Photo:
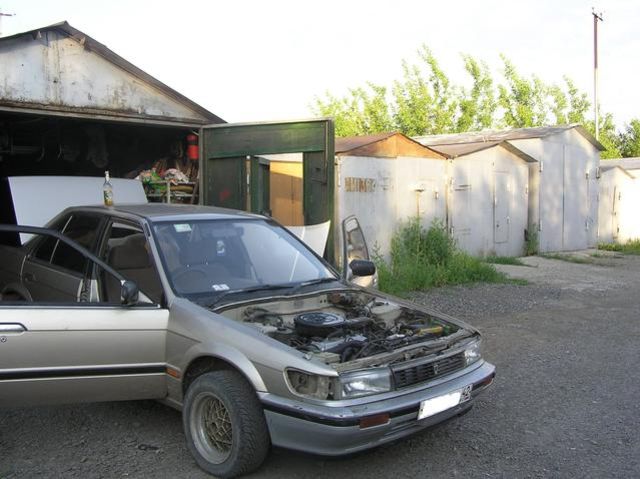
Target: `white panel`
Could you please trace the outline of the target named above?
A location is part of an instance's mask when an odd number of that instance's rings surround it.
[[[103,205],[103,178],[95,177],[32,176],[8,177],[17,224],[32,226],[43,226],[64,209],[71,206],[94,205]],[[114,196],[114,204],[138,204],[147,203],[147,199],[141,182],[137,180],[111,178]],[[21,239],[23,243],[32,235],[21,235]]]

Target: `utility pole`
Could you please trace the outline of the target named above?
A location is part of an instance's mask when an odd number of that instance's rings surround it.
[[[603,13],[596,13],[594,8],[592,8],[594,31],[594,105],[595,127],[595,135],[596,139],[599,139],[599,114],[598,83],[598,21],[603,21]]]
[[[4,13],[0,10],[0,38],[2,35],[2,17],[9,17],[14,16],[14,14],[10,14]]]

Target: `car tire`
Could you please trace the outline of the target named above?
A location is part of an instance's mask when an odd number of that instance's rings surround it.
[[[188,448],[199,466],[207,472],[221,478],[228,478],[248,473],[258,468],[265,459],[270,447],[270,439],[262,407],[254,390],[240,374],[234,371],[223,370],[203,374],[195,379],[186,392],[183,409],[183,424]]]

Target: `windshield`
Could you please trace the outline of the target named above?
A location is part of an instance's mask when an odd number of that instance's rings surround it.
[[[210,299],[215,302],[216,297],[237,291],[291,287],[310,281],[337,279],[333,272],[286,230],[265,220],[193,220],[195,221],[160,222],[154,225],[155,236],[167,276],[175,293],[193,299]]]

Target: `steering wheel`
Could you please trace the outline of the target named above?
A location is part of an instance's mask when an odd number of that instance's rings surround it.
[[[174,284],[180,289],[185,289],[183,286],[188,286],[195,283],[209,285],[209,273],[203,266],[199,265],[194,266],[182,266],[173,272],[171,274]]]

